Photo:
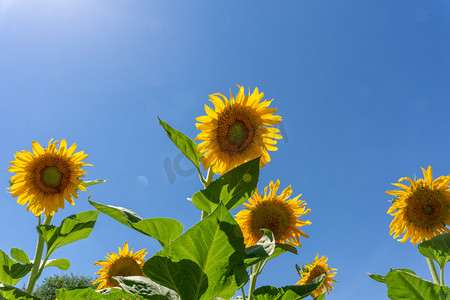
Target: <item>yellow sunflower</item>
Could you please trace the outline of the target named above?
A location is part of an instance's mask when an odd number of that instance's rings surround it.
[[[202,130],[194,140],[204,140],[197,146],[197,151],[204,154],[200,160],[203,164],[205,170],[211,167],[215,174],[221,174],[230,170],[247,161],[261,156],[260,167],[264,167],[266,163],[270,162],[270,157],[267,151],[277,151],[276,140],[282,138],[277,128],[269,127],[277,124],[281,122],[281,117],[276,115],[271,115],[278,109],[268,107],[273,100],[260,102],[264,95],[263,93],[259,93],[258,88],[254,89],[253,93],[246,96],[243,87],[238,86],[239,91],[235,99],[230,91],[230,101],[223,94],[217,93],[209,96],[215,108],[214,110],[205,105],[206,116],[201,116],[195,119],[202,123],[196,123],[197,129]]]
[[[31,211],[37,216],[41,215],[44,210],[46,217],[54,214],[60,208],[64,208],[64,200],[67,200],[71,205],[75,205],[72,197],[79,198],[76,189],[87,191],[81,184],[85,172],[80,167],[92,165],[81,161],[89,156],[82,151],[75,153],[76,147],[74,143],[69,149],[64,138],[61,142],[59,149],[57,149],[58,141],[54,142],[50,141],[47,148],[43,149],[38,142],[32,142],[33,149],[32,152],[23,150],[14,154],[15,160],[10,162],[13,166],[9,167],[8,171],[18,174],[13,176],[10,181],[12,185],[9,190],[13,197],[18,197],[17,202],[22,205],[28,203],[27,207],[27,211]]]
[[[92,283],[94,284],[99,283],[97,290],[103,289],[104,288],[119,287],[118,282],[111,277],[118,276],[145,276],[142,270],[145,260],[143,260],[146,254],[146,249],[143,249],[133,254],[133,248],[129,249],[127,242],[126,241],[122,250],[119,246],[119,254],[113,253],[109,254],[106,257],[107,261],[103,261],[95,262],[94,265],[98,265],[103,267],[95,274],[101,276]]]
[[[244,203],[247,209],[238,212],[235,218],[241,229],[243,234],[245,243],[247,247],[255,245],[263,235],[262,229],[268,229],[272,231],[276,242],[281,243],[289,242],[296,246],[301,246],[300,241],[300,236],[310,237],[298,228],[307,225],[311,225],[310,221],[303,221],[296,218],[310,213],[310,209],[305,210],[306,203],[299,199],[300,195],[292,199],[288,200],[292,193],[291,185],[289,186],[277,197],[277,193],[280,183],[279,179],[275,184],[271,180],[269,187],[265,187],[264,192],[264,196],[260,195],[257,189],[253,196],[249,199],[249,203]]]
[[[317,277],[326,273],[324,282],[322,286],[318,289],[314,291],[311,295],[314,299],[326,291],[327,295],[333,288],[336,281],[333,277],[337,274],[330,271],[337,271],[337,269],[332,268],[328,267],[327,262],[328,258],[322,256],[319,260],[319,254],[317,254],[315,260],[309,265],[305,265],[301,274],[301,279],[295,284],[297,285],[299,284],[304,285],[310,282]]]
[[[398,182],[406,180],[410,183],[410,187],[400,183],[392,183],[403,190],[392,190],[385,193],[398,197],[389,209],[387,213],[395,217],[390,225],[390,235],[394,234],[394,239],[404,234],[403,238],[399,239],[402,243],[411,238],[411,242],[415,245],[424,239],[429,239],[446,232],[450,231],[446,226],[450,223],[450,216],[449,212],[450,202],[450,176],[441,176],[433,181],[432,170],[430,165],[427,170],[422,168],[424,179],[419,178],[415,181],[407,177],[400,178]]]

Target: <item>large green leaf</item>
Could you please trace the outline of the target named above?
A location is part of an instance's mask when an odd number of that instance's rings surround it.
[[[386,283],[386,276],[381,275],[377,274],[367,273],[368,276],[372,278],[372,279],[381,283]],[[417,274],[413,271],[409,269],[395,269],[398,270],[402,271],[415,275]]]
[[[60,259],[56,259],[48,260],[45,265],[45,268],[50,267],[56,267],[62,270],[68,270],[70,266],[70,261],[66,259],[62,258]]]
[[[87,211],[73,215],[72,215],[64,219],[59,227],[51,225],[42,225],[37,227],[39,234],[43,237],[47,244],[47,258],[57,249],[63,246],[88,237],[92,231],[99,213],[98,211]]]
[[[228,210],[231,210],[238,206],[250,198],[253,194],[257,186],[259,174],[259,162],[260,158],[258,157],[235,168],[210,183],[207,188],[198,192],[193,195],[192,200],[195,206],[201,210],[210,213],[216,208],[219,202],[222,202]]]
[[[102,212],[123,224],[142,233],[158,240],[163,247],[179,236],[183,230],[183,226],[179,221],[168,218],[159,218],[143,219],[134,212],[126,208],[100,204],[90,200],[89,203]]]
[[[135,295],[122,290],[118,288],[112,288],[95,291],[90,288],[76,288],[78,289],[67,290],[61,289],[56,291],[56,295],[59,300],[67,300],[90,299],[115,299],[115,300],[124,298],[125,299],[138,299]]]
[[[13,260],[4,252],[0,249],[0,283],[14,286],[16,283],[30,272],[33,266],[34,265],[30,263],[22,264]]]
[[[138,294],[148,299],[153,296],[159,296],[165,299],[174,300],[179,300],[180,298],[178,294],[172,290],[160,285],[148,278],[140,276],[131,276],[125,277],[119,276],[115,276],[114,278],[124,290],[130,293],[134,294]]]
[[[243,237],[239,226],[223,204],[219,204],[215,211],[188,230],[169,245],[149,259],[144,265],[143,269],[145,274],[154,281],[171,289],[178,293],[183,300],[208,300],[218,297],[229,299],[234,295],[235,291],[243,285],[248,278],[243,259],[245,255],[245,251]]]
[[[441,235],[433,237],[433,238],[427,241],[422,242],[418,247],[419,252],[424,256],[436,261],[441,269],[443,269],[445,265],[450,259],[450,233],[446,233]]]
[[[197,144],[184,134],[181,132],[173,128],[163,121],[158,117],[159,123],[164,129],[171,140],[184,155],[194,164],[197,169],[200,169],[200,164],[199,160],[203,154],[196,152]]]
[[[264,286],[259,288],[255,290],[253,295],[256,300],[292,300],[301,299],[307,297],[317,289],[320,288],[323,283],[325,278],[325,274],[317,277],[310,282],[304,285],[285,286],[281,288],[277,288],[270,286]]]
[[[7,300],[40,300],[40,299],[28,294],[17,288],[16,287],[4,284],[0,284],[0,300],[6,299]]]
[[[249,247],[245,249],[245,256],[244,260],[247,268],[248,267],[264,259],[269,257],[274,251],[276,246],[275,241],[273,234],[270,230],[266,229],[261,229],[265,232],[259,241],[258,241],[256,245]]]
[[[424,299],[422,300],[437,299],[441,300],[450,299],[450,289],[446,286],[437,285],[429,281],[423,279],[411,273],[400,270],[392,270],[385,276],[388,292],[388,297],[393,300],[400,299]]]
[[[31,263],[31,262],[27,254],[22,249],[16,248],[12,248],[11,251],[11,257],[17,261],[24,264],[28,264]]]

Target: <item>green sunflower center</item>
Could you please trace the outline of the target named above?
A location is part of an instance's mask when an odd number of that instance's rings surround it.
[[[449,208],[446,200],[443,194],[439,191],[426,188],[415,190],[406,200],[406,216],[409,222],[424,228],[433,227],[444,222],[447,217]]]
[[[248,131],[248,129],[243,122],[238,120],[233,124],[229,127],[227,136],[229,141],[234,144],[241,144],[248,136],[249,129]]]
[[[253,211],[251,226],[254,236],[262,236],[261,228],[262,230],[264,228],[272,231],[276,240],[282,239],[284,235],[288,233],[290,222],[290,213],[286,209],[283,203],[278,201],[265,201],[257,206]]]
[[[49,187],[56,187],[60,186],[62,179],[63,175],[56,166],[46,166],[41,172],[41,180],[43,184]]]

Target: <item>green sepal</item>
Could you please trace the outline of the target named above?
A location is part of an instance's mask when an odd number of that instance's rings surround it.
[[[143,219],[133,211],[125,208],[102,204],[89,200],[89,203],[103,213],[111,217],[117,221],[141,233],[156,239],[161,245],[163,247],[179,236],[183,230],[183,226],[178,220],[167,218],[157,218]]]
[[[277,288],[272,286],[264,286],[257,289],[253,292],[254,299],[259,300],[292,300],[301,299],[307,297],[317,289],[321,287],[325,279],[326,274],[322,274],[314,279],[310,282],[304,285],[296,285],[286,286],[281,288]]]
[[[129,276],[125,277],[121,276],[114,276],[113,278],[117,281],[122,289],[127,292],[137,295],[139,295],[145,299],[157,299],[157,296],[162,299],[175,300],[179,300],[180,298],[176,292],[161,285],[160,285],[148,278],[140,276]]]
[[[67,259],[62,258],[60,259],[56,259],[48,260],[45,265],[44,268],[51,267],[56,267],[62,270],[68,270],[70,266],[70,261]]]
[[[260,156],[233,169],[210,183],[207,188],[198,192],[193,195],[192,200],[195,206],[199,209],[208,213],[211,213],[217,206],[219,202],[222,202],[228,210],[231,210],[243,203],[251,197],[255,191],[258,182],[259,172],[259,166]]]
[[[196,152],[197,144],[184,134],[181,132],[173,128],[165,122],[158,118],[159,123],[164,129],[171,140],[180,151],[193,163],[198,170],[200,169],[200,161],[199,161],[203,154]]]
[[[392,270],[385,276],[388,292],[387,294],[389,298],[394,300],[399,299],[450,299],[450,289],[446,286],[441,286],[421,278],[414,274],[400,270]]]
[[[249,247],[245,249],[245,254],[244,261],[247,268],[252,265],[257,263],[273,254],[276,246],[275,241],[273,234],[270,230],[266,229],[262,229],[263,235],[256,245]]]
[[[33,264],[29,263],[24,264],[17,262],[12,259],[4,252],[0,248],[0,283],[13,286],[31,271]]]
[[[209,215],[184,233],[149,259],[143,266],[144,273],[152,280],[175,291],[184,300],[209,300],[219,297],[229,300],[235,293],[248,279],[244,261],[245,252],[243,236],[239,226],[223,204],[219,204],[217,208]]]
[[[446,233],[434,237],[429,240],[423,242],[419,244],[418,249],[420,253],[424,256],[433,260],[437,262],[440,268],[443,269],[448,261],[450,261],[450,233]]]
[[[21,290],[13,286],[12,286],[5,284],[0,284],[0,299],[15,300],[39,300],[41,299],[28,294]]]
[[[51,225],[42,225],[37,227],[37,230],[44,239],[47,244],[47,252],[46,257],[48,257],[57,249],[63,246],[88,237],[92,231],[100,211],[87,211],[72,215],[64,219],[58,227]]]

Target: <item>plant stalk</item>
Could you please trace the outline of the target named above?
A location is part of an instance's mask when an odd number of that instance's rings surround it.
[[[443,268],[441,269],[440,270],[440,283],[443,287],[445,285],[444,282],[444,268]]]
[[[203,182],[204,186],[205,190],[209,184],[213,181],[214,173],[210,167],[208,170],[206,181],[207,182]],[[201,218],[202,221],[207,215],[208,217],[208,213],[204,211],[202,211]]]
[[[434,263],[433,260],[427,257],[427,262],[433,279],[434,283],[439,285],[440,283],[439,277]]]
[[[251,267],[251,271],[249,288],[249,292],[248,299],[251,300],[252,300],[254,290],[255,290],[257,278],[260,273],[261,273],[262,269],[261,267],[262,263],[263,262],[259,262],[257,263]]]
[[[45,242],[42,236],[40,234],[38,240],[35,255],[33,262],[33,266],[30,275],[26,290],[26,293],[31,294],[32,294],[35,285],[38,278],[39,278],[40,272],[40,265],[44,248]],[[50,225],[51,221],[53,217],[52,214],[45,219],[44,225]],[[39,225],[40,223],[40,216],[39,218]]]

